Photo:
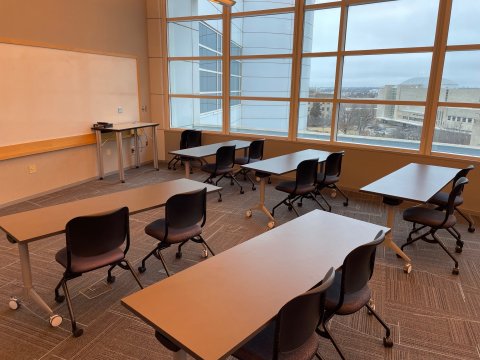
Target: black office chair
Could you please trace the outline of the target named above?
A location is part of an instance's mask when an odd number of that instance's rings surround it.
[[[308,160],[305,160],[299,163],[296,170],[296,181],[285,181],[276,186],[277,190],[288,193],[288,196],[272,208],[272,216],[274,216],[274,212],[277,207],[283,204],[287,205],[289,210],[293,209],[296,215],[300,216],[294,206],[294,202],[303,196],[311,196],[322,209],[321,204],[316,199],[313,193],[315,191],[318,162],[318,159],[312,159]]]
[[[320,195],[327,205],[329,211],[331,211],[331,206],[321,192],[325,188],[329,188],[339,192],[343,196],[345,200],[343,203],[344,206],[348,206],[349,198],[337,187],[336,183],[340,180],[342,160],[344,155],[344,151],[332,153],[326,158],[324,172],[320,172],[317,176],[317,185],[316,189],[315,194]]]
[[[190,240],[196,243],[202,244],[204,248],[204,256],[208,257],[208,250],[213,256],[215,254],[205,241],[201,235],[203,227],[206,221],[206,188],[201,190],[188,193],[178,194],[171,197],[167,200],[165,211],[165,218],[159,219],[151,223],[145,227],[145,233],[153,237],[159,241],[158,245],[146,256],[142,260],[141,266],[137,267],[140,273],[146,272],[146,260],[153,255],[161,261],[166,272],[167,276],[171,276],[161,252],[162,250],[167,248],[174,244],[179,244],[176,255],[177,259],[182,257],[182,246]]]
[[[469,223],[468,231],[472,233],[475,232],[475,225],[473,219],[469,216],[461,211],[458,207],[463,204],[463,196],[459,196],[455,198],[454,203],[455,210]],[[442,209],[446,208],[448,201],[449,193],[445,192],[439,192],[433,196],[428,202],[428,203],[436,205]],[[459,171],[455,177],[452,182],[452,188],[453,188],[458,179],[462,177],[466,177],[470,171],[474,169],[474,165],[469,165],[468,167],[463,169]],[[451,228],[458,233],[454,227]]]
[[[143,287],[125,256],[129,249],[130,243],[129,220],[129,211],[127,206],[115,211],[103,214],[77,217],[69,221],[66,226],[66,247],[57,252],[55,258],[65,269],[63,276],[55,289],[55,301],[60,303],[67,299],[67,304],[72,325],[72,332],[75,337],[82,336],[83,329],[77,327],[67,283],[67,281],[80,276],[84,273],[104,267],[109,266],[107,282],[112,284],[116,279],[111,273],[114,267],[118,266],[131,272],[139,286]],[[64,296],[59,294],[60,285],[63,289]]]
[[[181,133],[180,144],[180,150],[195,147],[201,146],[201,138],[202,132],[198,130],[187,129]],[[176,155],[168,162],[168,169],[176,170],[176,164],[179,162],[183,163],[186,159],[180,155]]]
[[[464,186],[468,183],[468,178],[462,177],[455,182],[447,201],[447,205],[444,209],[438,208],[435,209],[421,206],[417,206],[406,209],[403,213],[403,220],[423,225],[419,228],[414,227],[408,236],[406,243],[401,246],[402,251],[407,246],[419,240],[423,240],[429,243],[438,243],[454,262],[455,266],[452,271],[452,274],[457,275],[459,274],[458,262],[446,247],[442,241],[436,236],[436,232],[441,229],[447,230],[456,240],[456,252],[461,254],[463,247],[463,242],[459,233],[454,230],[454,226],[456,223],[456,219],[454,215],[455,207],[455,201],[457,197],[461,197]],[[428,231],[413,238],[411,236],[426,227],[429,227]],[[431,239],[427,238],[430,234]]]
[[[216,185],[225,177],[229,178],[232,186],[234,181],[240,188],[240,194],[244,194],[243,188],[236,178],[233,170],[235,159],[235,145],[231,146],[223,146],[219,148],[216,152],[216,156],[215,163],[211,163],[205,164],[201,166],[202,171],[206,172],[210,174],[208,178],[203,182],[213,184],[213,179],[220,175],[218,180],[214,183]],[[219,192],[219,197],[218,201],[221,202],[222,200],[221,193]]]
[[[264,145],[265,139],[261,139],[259,140],[251,141],[248,152],[248,156],[239,157],[235,158],[235,164],[242,165],[248,164],[250,163],[259,161],[263,159],[263,155]],[[245,168],[241,168],[236,174],[240,174],[244,176],[244,180],[248,179],[252,186],[252,190],[256,190],[254,181],[250,178],[249,174],[250,170]]]
[[[373,314],[384,328],[386,332],[383,342],[385,347],[393,347],[393,342],[390,336],[390,329],[375,311],[370,289],[368,283],[372,276],[374,269],[376,249],[378,245],[382,243],[384,239],[384,234],[381,230],[372,242],[358,247],[350,252],[346,257],[341,268],[335,272],[335,279],[333,285],[326,291],[325,311],[325,315],[323,319],[322,326],[317,328],[317,333],[324,337],[329,338],[342,359],[346,359],[328,328],[327,323],[331,320],[334,315],[349,315],[354,313],[366,306],[369,314]]]

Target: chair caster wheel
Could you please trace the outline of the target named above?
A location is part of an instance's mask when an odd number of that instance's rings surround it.
[[[403,270],[406,274],[410,274],[412,270],[412,265],[410,264],[405,264]]]
[[[252,190],[255,191],[256,189],[256,187],[254,186],[252,186]]]
[[[222,202],[222,199],[220,198],[219,197],[218,202]]]
[[[13,310],[17,310],[20,306],[20,301],[15,297],[11,297],[8,304],[9,304],[9,308]]]
[[[336,190],[332,190],[330,194],[330,196],[333,200],[337,195],[337,194]]]
[[[65,296],[61,295],[57,295],[59,296],[55,296],[55,300],[57,303],[61,303],[65,300]]]
[[[144,273],[146,271],[146,267],[140,266],[138,268],[139,273]]]
[[[114,277],[116,276],[109,276],[111,277],[107,277],[107,283],[111,284],[114,283],[116,278]]]
[[[247,210],[245,214],[247,218],[251,218],[252,216],[252,210]]]
[[[231,181],[230,184],[232,187],[234,185],[233,181]]]
[[[292,206],[288,206],[288,210],[291,211],[292,211],[293,207]]]
[[[303,206],[303,202],[302,204],[301,202],[297,204],[298,207],[302,207]]]
[[[244,194],[244,190],[242,190],[244,189],[240,190],[240,194]]]
[[[274,228],[275,224],[275,223],[274,221],[270,221],[267,225],[268,229],[270,229]]]
[[[55,314],[55,315],[50,316],[49,321],[50,325],[53,327],[57,327],[61,325],[63,320],[64,319],[60,316]]]
[[[384,347],[388,347],[387,348],[393,347],[393,340],[389,337],[384,337],[383,340]]]
[[[182,252],[177,252],[175,256],[176,256],[177,260],[178,259],[182,258],[182,254],[183,256]]]
[[[74,337],[80,337],[83,333],[83,329],[79,328],[75,328],[77,329],[72,330],[72,333]]]
[[[457,245],[455,249],[455,252],[458,253],[462,253],[463,249],[461,246]]]
[[[204,258],[208,258],[208,252],[205,248],[202,252],[203,259]]]
[[[468,232],[473,233],[474,233],[476,229],[474,228],[476,227],[469,227],[468,230]]]
[[[174,170],[176,170],[176,167],[171,168]]]
[[[459,269],[460,268],[456,267],[454,269],[453,267],[452,274],[455,275],[459,275]]]
[[[170,170],[172,169],[171,166],[168,166],[167,169]]]
[[[345,207],[348,206],[348,201],[345,201],[343,204]]]

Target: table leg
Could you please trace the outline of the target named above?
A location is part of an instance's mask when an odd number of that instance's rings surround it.
[[[186,354],[187,353],[183,350],[178,350],[180,351],[174,352],[173,357],[174,360],[185,360],[187,359]]]
[[[28,243],[18,243],[19,254],[21,267],[22,276],[23,284],[23,293],[26,298],[30,298],[38,305],[50,315],[50,324],[55,327],[60,325],[62,322],[62,317],[53,313],[52,309],[48,305],[35,290],[33,287],[31,268],[28,246]],[[18,303],[14,297],[11,301],[16,303],[18,308]]]
[[[156,128],[154,125],[152,128],[152,141],[153,151],[154,167],[157,171],[159,170],[158,159],[157,139],[156,134]]]
[[[384,245],[392,250],[405,261],[404,270],[406,273],[410,273],[412,269],[411,260],[393,241],[393,233],[394,221],[395,211],[394,206],[390,205],[385,205],[387,212],[387,226],[392,230],[385,236]]]
[[[262,211],[269,219],[270,220],[267,225],[269,229],[272,229],[275,225],[275,220],[268,209],[266,208],[265,203],[265,194],[266,180],[268,176],[264,177],[260,177],[260,202],[254,207],[246,211],[246,215],[248,218],[252,217],[253,213],[251,213],[255,210]]]
[[[134,139],[135,157],[135,164],[136,168],[139,168],[140,158],[139,154],[138,139],[138,130],[136,129],[134,129]]]
[[[123,149],[122,132],[117,130],[116,135],[117,151],[118,165],[120,181],[123,183],[125,182],[124,170],[123,163]]]
[[[103,158],[101,149],[102,145],[101,131],[99,130],[95,130],[96,140],[97,161],[99,179],[103,181],[104,175]]]
[[[184,166],[185,168],[185,178],[189,179],[190,177],[190,166],[191,168],[190,160],[185,160]]]

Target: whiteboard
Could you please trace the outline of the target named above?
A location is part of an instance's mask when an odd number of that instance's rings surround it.
[[[0,43],[0,146],[4,146],[88,134],[93,123],[100,121],[116,123],[139,121],[139,101],[136,59],[130,58],[12,44]]]

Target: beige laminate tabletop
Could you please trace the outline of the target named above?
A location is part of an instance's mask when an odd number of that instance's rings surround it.
[[[185,179],[174,180],[104,195],[37,209],[0,217],[0,229],[6,232],[10,239],[19,242],[29,242],[64,232],[66,223],[74,217],[110,211],[124,206],[128,206],[131,214],[159,207],[165,205],[168,198],[176,194],[199,190],[206,187],[208,192],[219,191],[220,187]]]
[[[180,150],[170,151],[169,154],[177,155],[194,158],[200,158],[215,155],[218,149],[223,146],[230,146],[235,145],[237,149],[244,149],[250,146],[251,141],[234,140],[229,141],[196,147]]]
[[[149,127],[154,127],[159,125],[158,123],[136,122],[131,122],[129,123],[123,123],[113,124],[113,126],[108,128],[92,128],[92,130],[100,130],[104,132],[113,131],[122,131],[135,129]]]
[[[360,189],[361,191],[404,200],[409,200],[419,202],[426,202],[452,180],[461,169],[413,163],[411,163]]]
[[[380,230],[388,231],[385,227],[318,210],[315,210],[267,232],[122,299],[122,304],[154,328],[173,340],[194,357],[208,360],[224,358],[241,345],[271,320],[285,303],[316,285],[324,276],[330,267],[339,267],[348,253],[358,246],[372,241]]]
[[[242,167],[256,171],[277,175],[281,175],[295,170],[301,161],[311,159],[318,158],[320,162],[324,162],[330,153],[330,152],[308,149],[306,150],[300,151],[293,153],[268,159],[243,165]]]

